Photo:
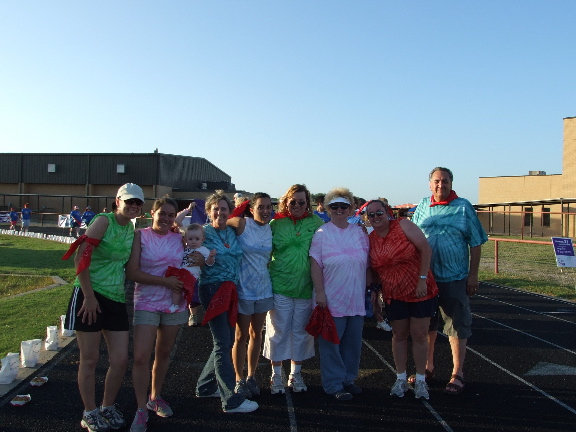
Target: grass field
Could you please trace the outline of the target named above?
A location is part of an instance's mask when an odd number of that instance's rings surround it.
[[[576,302],[576,268],[558,268],[552,245],[522,243],[500,242],[498,255],[499,267],[499,273],[495,274],[494,267],[495,256],[494,247],[494,241],[490,241],[482,247],[482,256],[480,268],[480,280],[513,287],[528,291],[557,297]],[[550,238],[535,238],[531,240],[550,242]],[[505,237],[510,240],[514,237]]]
[[[4,235],[0,235],[0,305],[0,357],[4,357],[7,352],[20,352],[20,341],[37,338],[45,339],[47,325],[58,325],[60,315],[65,313],[72,285],[65,285],[20,296],[15,295],[54,284],[51,276],[58,276],[68,282],[72,282],[74,277],[73,261],[62,261],[61,256],[68,250],[68,245],[43,240]]]

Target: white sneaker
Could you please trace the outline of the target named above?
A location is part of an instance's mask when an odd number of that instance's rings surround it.
[[[110,425],[106,419],[102,415],[99,409],[97,409],[90,412],[84,414],[81,423],[81,427],[88,430],[90,432],[104,432],[110,430]]]
[[[282,376],[281,374],[273,374],[271,377],[270,382],[270,386],[271,394],[284,394],[285,392],[285,388]]]
[[[302,373],[293,373],[295,374],[290,374],[289,378],[288,385],[292,390],[294,392],[303,392],[307,391],[307,387],[305,383],[301,374]]]
[[[199,324],[199,318],[198,314],[191,314],[189,315],[188,326],[198,326]]]
[[[388,331],[388,332],[392,331],[392,327],[390,325],[387,321],[388,320],[384,320],[377,323],[376,328],[384,331]]]
[[[402,398],[408,390],[409,386],[408,385],[407,380],[397,379],[393,386],[392,387],[390,393],[391,396],[396,396]]]
[[[415,398],[418,399],[423,398],[427,400],[429,400],[429,396],[428,387],[425,381],[423,379],[422,381],[418,380],[416,381],[415,382],[414,388]]]
[[[230,409],[224,409],[222,410],[226,413],[247,413],[252,412],[258,409],[259,407],[258,403],[247,399],[245,399],[238,407]]]
[[[107,420],[109,424],[111,429],[116,430],[122,428],[125,424],[125,420],[122,412],[119,410],[117,404],[106,408],[101,407],[100,410],[101,415]]]

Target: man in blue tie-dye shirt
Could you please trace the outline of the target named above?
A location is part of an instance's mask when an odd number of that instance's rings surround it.
[[[463,368],[466,351],[467,341],[471,334],[471,323],[472,319],[469,301],[469,297],[475,294],[478,288],[478,271],[481,253],[481,246],[488,238],[478,218],[475,210],[469,201],[459,197],[452,189],[453,174],[448,168],[436,167],[431,172],[429,178],[432,195],[421,200],[411,220],[423,230],[433,251],[431,267],[439,289],[439,307],[444,323],[444,333],[448,335],[452,351],[453,367],[451,378],[445,389],[446,393],[456,395],[461,393],[464,388]],[[427,370],[431,375],[434,370],[433,361],[434,343],[436,336],[436,329],[431,329],[430,336]]]

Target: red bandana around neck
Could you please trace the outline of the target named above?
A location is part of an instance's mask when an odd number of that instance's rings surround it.
[[[444,201],[436,201],[435,202],[434,197],[432,194],[430,201],[430,207],[433,207],[437,205],[447,205],[454,200],[458,198],[457,194],[453,189],[449,194],[448,198]]]
[[[303,219],[309,216],[309,213],[307,209],[304,214],[300,217],[295,217],[292,215],[287,211],[283,212],[279,212],[275,214],[274,219],[290,218],[293,222],[295,225],[297,221],[298,221]]]

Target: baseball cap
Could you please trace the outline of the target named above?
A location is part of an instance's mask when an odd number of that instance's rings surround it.
[[[141,187],[133,183],[126,183],[119,188],[117,194],[117,198],[123,200],[134,199],[138,199],[144,202],[144,195]]]

